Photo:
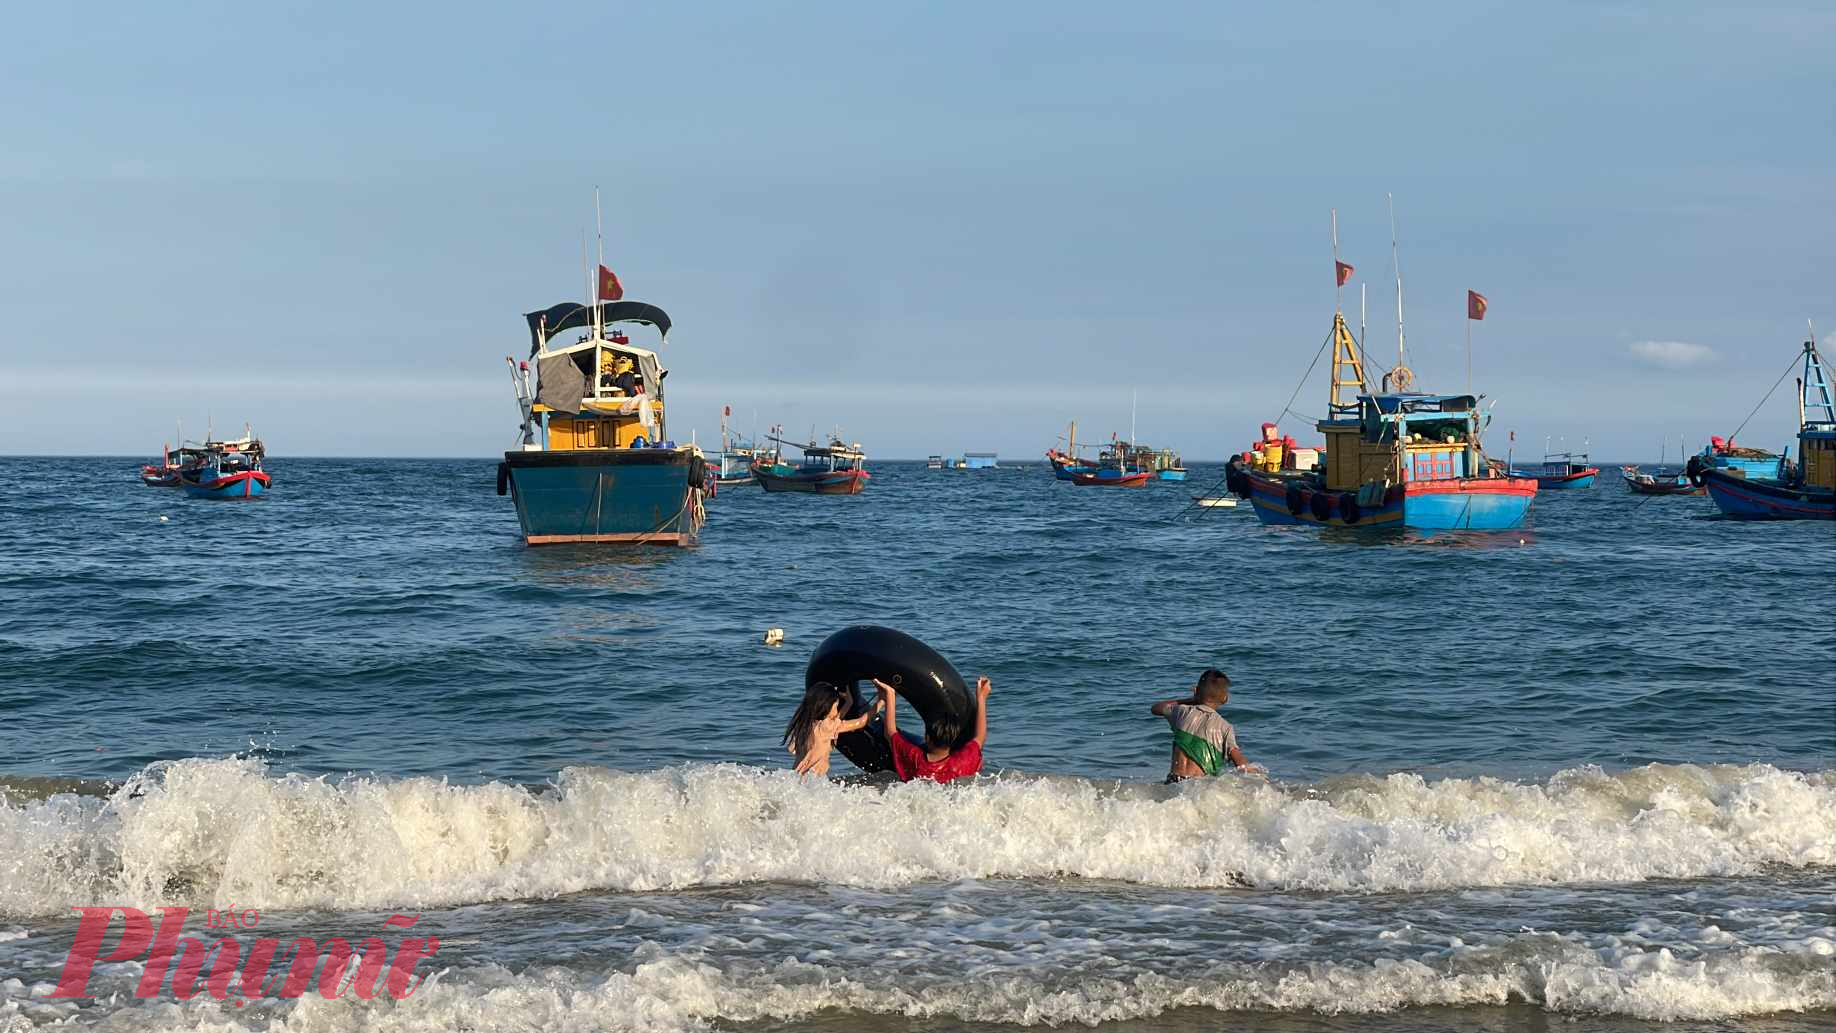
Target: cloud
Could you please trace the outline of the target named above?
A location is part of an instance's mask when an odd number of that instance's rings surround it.
[[[1705,345],[1676,341],[1637,341],[1628,345],[1628,350],[1635,358],[1652,365],[1673,368],[1681,368],[1702,365],[1712,362],[1717,358],[1716,351]]]

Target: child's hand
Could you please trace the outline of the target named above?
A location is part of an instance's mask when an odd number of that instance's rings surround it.
[[[885,709],[886,705],[886,700],[882,697],[876,699],[871,709],[871,713],[879,713]]]
[[[992,690],[992,684],[989,678],[985,676],[981,676],[977,678],[976,691],[978,701],[983,701],[988,697]]]
[[[896,694],[896,689],[891,685],[877,678],[871,680],[878,690],[881,699],[883,700]]]
[[[1247,763],[1236,768],[1241,773],[1248,774],[1267,775],[1267,769],[1260,764],[1252,763]]]

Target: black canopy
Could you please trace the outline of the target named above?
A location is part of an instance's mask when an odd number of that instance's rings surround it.
[[[565,302],[526,315],[532,339],[532,355],[539,351],[545,342],[564,330],[590,326],[594,323],[593,306],[572,302]],[[639,322],[654,325],[665,338],[671,326],[670,318],[660,307],[639,301],[601,302],[602,318],[604,322]]]

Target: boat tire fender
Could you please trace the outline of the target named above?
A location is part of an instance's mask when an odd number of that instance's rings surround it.
[[[1322,522],[1330,521],[1334,507],[1334,497],[1324,492],[1315,492],[1309,500],[1309,510],[1316,519]]]
[[[1361,509],[1356,495],[1351,493],[1345,493],[1338,498],[1338,514],[1344,523],[1350,525],[1358,523],[1362,516]]]
[[[708,483],[708,468],[704,457],[698,454],[690,456],[688,474],[688,483],[693,487],[706,488]]]
[[[896,630],[872,625],[855,625],[835,632],[816,647],[806,668],[805,685],[826,682],[851,691],[851,701],[844,720],[868,712],[874,694],[870,681],[876,677],[893,685],[901,698],[910,703],[928,727],[939,718],[950,718],[960,730],[952,749],[973,738],[977,709],[975,698],[955,668],[927,644]],[[892,771],[892,759],[882,720],[875,718],[866,728],[837,737],[836,748],[858,767],[867,772]],[[921,743],[920,737],[901,731],[910,742]]]
[[[496,495],[503,496],[508,495],[509,481],[509,471],[507,462],[499,462],[497,466]]]
[[[1305,511],[1308,499],[1307,495],[1299,485],[1291,484],[1288,488],[1286,494],[1286,503],[1289,514],[1298,517]]]
[[[1703,462],[1701,456],[1692,454],[1686,465],[1686,475],[1690,483],[1696,487],[1702,487],[1705,479],[1703,473]]]

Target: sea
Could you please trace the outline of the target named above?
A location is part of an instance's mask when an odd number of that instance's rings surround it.
[[[492,461],[281,457],[267,500],[212,503],[137,484],[138,459],[0,459],[0,1029],[263,1030],[896,1031],[1090,1029],[1109,1031],[1828,1030],[1836,1025],[1836,534],[1828,524],[1726,522],[1706,499],[1632,497],[1608,471],[1593,489],[1544,492],[1520,532],[1376,535],[1261,526],[1248,509],[1192,509],[1223,478],[1216,465],[1140,490],[1077,489],[1030,461],[970,472],[880,461],[859,498],[719,491],[698,549],[523,545]],[[833,781],[800,781],[780,740],[816,644],[857,622],[903,629],[993,685],[984,776],[944,787],[863,778],[837,756]],[[86,908],[190,908],[186,935],[439,942],[411,994],[135,996],[145,959],[101,960],[80,999],[53,996]],[[1150,705],[1183,694],[1212,666],[1234,681],[1225,715],[1266,773],[1165,785],[1171,740]]]

